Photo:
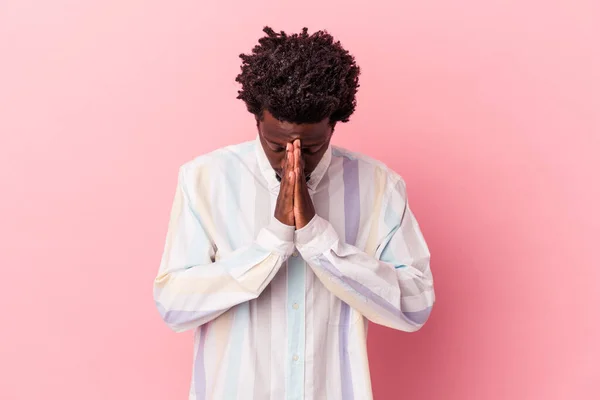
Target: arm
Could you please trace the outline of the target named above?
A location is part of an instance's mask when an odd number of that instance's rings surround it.
[[[355,247],[342,242],[330,223],[317,215],[305,226],[296,232],[296,245],[301,254],[327,289],[371,321],[399,330],[411,332],[420,329],[427,320],[434,302],[434,294],[432,276],[429,266],[430,254],[414,216],[407,205],[404,183],[400,180],[388,192],[387,203],[379,217],[379,225],[385,227],[374,257],[367,254]]]
[[[217,317],[235,305],[257,298],[276,274],[283,263],[294,250],[293,238],[294,226],[287,226],[274,217],[268,227],[262,229],[253,243],[236,251],[225,258],[215,261],[215,244],[203,225],[202,216],[198,216],[193,208],[185,186],[185,174],[183,168],[179,172],[178,184],[172,208],[166,242],[158,274],[154,281],[154,297],[156,305],[164,321],[174,330],[179,332],[202,325]]]

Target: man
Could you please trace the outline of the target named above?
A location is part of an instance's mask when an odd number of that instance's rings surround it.
[[[161,267],[154,284],[154,298],[164,320],[174,331],[195,330],[193,376],[189,398],[226,400],[339,399],[363,400],[372,398],[366,347],[367,320],[406,332],[417,331],[428,319],[434,300],[428,249],[408,204],[403,180],[379,161],[329,145],[337,122],[346,122],[355,109],[359,70],[353,57],[325,31],[308,34],[306,28],[299,34],[276,33],[269,27],[250,55],[241,55],[243,62],[237,81],[243,86],[238,95],[257,118],[257,140],[221,149],[194,159],[181,167]]]

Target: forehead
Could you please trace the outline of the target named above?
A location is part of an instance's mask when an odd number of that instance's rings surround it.
[[[307,144],[316,143],[320,143],[327,139],[331,130],[329,117],[320,122],[312,124],[296,124],[284,121],[280,121],[273,117],[268,111],[264,111],[262,120],[260,122],[261,128],[261,132],[266,140],[276,143],[287,143],[292,141],[298,139]]]

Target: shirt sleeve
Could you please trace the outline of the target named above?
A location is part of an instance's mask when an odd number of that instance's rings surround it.
[[[412,332],[421,328],[428,318],[435,300],[432,276],[429,263],[430,253],[416,220],[408,205],[404,182],[401,180],[392,186],[387,196],[387,203],[384,207],[378,222],[383,228],[382,236],[374,256],[369,255],[357,248],[341,241],[333,226],[326,220],[316,215],[305,227],[296,232],[296,246],[301,254],[327,289],[372,322],[403,331]]]
[[[159,313],[170,328],[178,332],[198,327],[217,317],[235,305],[257,298],[273,278],[281,266],[294,250],[294,227],[285,225],[274,218],[267,227],[261,229],[253,243],[237,250],[226,257],[216,260],[216,245],[205,228],[201,216],[193,208],[185,184],[185,171],[183,167],[179,171],[177,188],[171,211],[167,236],[158,274],[154,281],[154,300]]]

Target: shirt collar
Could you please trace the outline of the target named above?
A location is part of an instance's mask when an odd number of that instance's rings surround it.
[[[258,164],[260,170],[267,182],[270,190],[280,187],[280,182],[277,180],[275,172],[270,163],[262,146],[259,135],[257,135],[255,142],[255,146]],[[307,183],[309,190],[314,191],[325,174],[331,162],[332,156],[332,151],[331,144],[329,144],[327,149],[314,171],[311,173],[309,181]]]

